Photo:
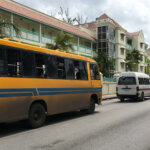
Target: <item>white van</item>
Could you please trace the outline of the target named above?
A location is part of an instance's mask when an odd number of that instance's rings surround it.
[[[143,101],[145,96],[150,96],[150,79],[149,75],[143,73],[135,72],[122,72],[120,76],[117,83],[116,91],[117,97],[121,100],[119,101],[124,101],[125,98],[134,98],[139,99]]]

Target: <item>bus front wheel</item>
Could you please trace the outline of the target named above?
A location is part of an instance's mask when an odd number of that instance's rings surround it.
[[[46,113],[45,109],[43,105],[39,103],[36,103],[32,105],[29,112],[29,123],[30,127],[35,128],[37,128],[43,125],[45,121],[46,117]]]

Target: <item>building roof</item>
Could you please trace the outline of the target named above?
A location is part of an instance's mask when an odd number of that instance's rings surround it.
[[[150,48],[148,48],[147,51],[150,52]]]
[[[139,34],[141,32],[139,31],[137,32],[133,32],[131,33],[127,32],[127,34],[131,36],[135,36]]]
[[[40,22],[57,28],[62,29],[65,31],[67,31],[71,33],[88,39],[93,40],[95,39],[92,37],[87,33],[77,28],[72,25],[65,23],[57,19],[45,14],[35,10],[29,7],[23,5],[12,0],[0,0],[0,7],[20,15]]]
[[[90,30],[96,31],[96,21],[94,22],[86,23],[78,25],[77,26],[77,27],[81,26],[89,29]],[[113,21],[114,25],[117,27],[119,27],[124,28],[122,27],[120,26],[122,25],[119,25],[116,21],[111,18],[106,14],[105,13],[103,14],[97,18],[95,19],[97,20],[101,20],[109,18],[109,19]],[[126,29],[124,29],[124,30],[125,30]]]
[[[89,30],[96,31],[96,22],[91,22],[82,24],[78,25],[74,25],[77,27],[81,26],[89,29]]]
[[[122,28],[115,20],[111,18],[106,14],[104,12],[104,14],[100,16],[97,18],[95,19],[98,20],[107,19],[108,18],[112,20],[116,27],[121,27]]]
[[[137,36],[140,32],[141,31],[136,32],[132,32],[132,33],[129,32],[125,29],[113,19],[106,14],[105,13],[103,14],[97,18],[96,19],[96,20],[100,20],[107,19],[107,18],[111,19],[115,26],[118,27],[119,27],[126,31],[126,34],[130,36]],[[90,30],[96,31],[96,22],[90,22],[88,23],[77,25],[77,27],[81,26],[89,29]]]

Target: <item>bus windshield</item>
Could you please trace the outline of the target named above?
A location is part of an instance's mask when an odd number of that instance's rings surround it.
[[[136,81],[135,77],[120,77],[118,83],[118,85],[136,85]]]

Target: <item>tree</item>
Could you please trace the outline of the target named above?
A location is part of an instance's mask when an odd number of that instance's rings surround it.
[[[82,16],[82,15],[79,14],[78,13],[76,17],[71,17],[69,13],[69,8],[65,9],[63,9],[60,5],[60,10],[58,11],[58,15],[60,15],[62,21],[68,23],[72,25],[76,24],[80,25],[79,24],[87,23],[88,18],[86,16],[85,20]],[[51,14],[52,16],[52,13]]]
[[[102,73],[104,77],[110,77],[110,66],[114,71],[114,60],[113,59],[109,59],[106,52],[97,52],[97,57],[94,58],[97,62],[99,66],[100,70]]]
[[[65,22],[73,25],[76,20],[76,18],[74,18],[70,17],[69,13],[69,9],[67,8],[65,11],[60,5],[60,11],[59,9],[58,15],[60,15],[63,22]]]
[[[19,28],[15,25],[12,23],[11,23],[2,17],[2,15],[0,15],[0,38],[9,37],[10,37],[10,36],[6,34],[6,30],[9,26],[9,28],[12,27],[15,31],[17,37],[19,37],[21,33],[20,32]]]
[[[67,50],[74,50],[73,47],[74,46],[70,43],[73,41],[73,37],[69,34],[65,33],[62,31],[58,33],[57,36],[54,37],[54,44],[50,43],[47,43],[46,46],[47,48],[56,50],[57,49],[69,51]]]
[[[145,57],[146,66],[145,69],[145,73],[149,75],[150,75],[150,59],[147,57]]]
[[[78,25],[82,24],[87,23],[88,19],[88,17],[85,18],[85,19],[81,16],[83,15],[77,14],[77,17],[76,15],[75,20]]]
[[[138,50],[134,49],[133,51],[128,51],[126,57],[126,63],[127,71],[138,71],[138,65],[142,60],[143,59],[142,56]]]

